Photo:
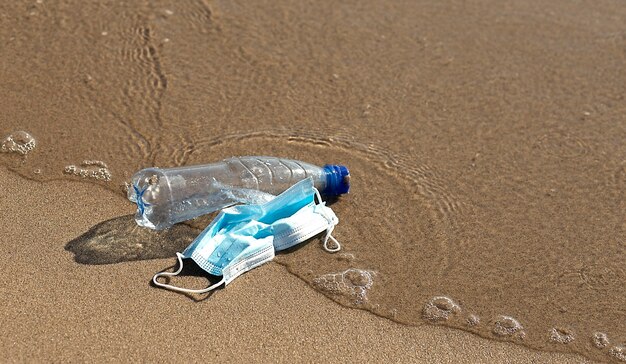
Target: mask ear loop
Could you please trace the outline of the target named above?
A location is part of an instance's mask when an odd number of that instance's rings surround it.
[[[333,225],[329,227],[329,228],[324,239],[323,248],[328,252],[333,253],[337,252],[341,250],[341,246],[337,239],[335,238],[331,235],[334,228],[334,225]],[[334,248],[330,248],[328,244],[329,239],[333,241],[336,247]]]
[[[179,267],[177,271],[173,272],[160,272],[154,275],[152,280],[155,285],[163,288],[175,291],[186,293],[194,293],[199,294],[206,293],[213,290],[224,283],[225,281],[224,277],[218,282],[206,288],[202,289],[189,289],[175,286],[158,282],[158,278],[164,276],[176,276],[182,271],[183,265],[183,254],[176,252]]]
[[[334,230],[335,224],[333,224],[328,227],[324,240],[323,245],[324,250],[330,253],[334,253],[341,250],[341,245],[336,238],[332,237],[332,231]],[[314,186],[313,189],[320,205],[324,203],[318,190]],[[336,247],[334,248],[330,248],[328,243],[330,239],[333,241]],[[328,220],[329,224],[331,224],[331,219],[329,219],[327,215],[323,212],[324,210],[322,209],[322,213],[324,217]]]

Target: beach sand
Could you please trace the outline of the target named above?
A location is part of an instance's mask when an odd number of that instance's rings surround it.
[[[581,1],[344,1],[133,1],[23,0],[0,3],[0,144],[4,277],[2,323],[12,331],[2,338],[2,354],[9,359],[101,359],[172,360],[176,354],[192,358],[364,361],[580,361],[572,352],[593,360],[625,362],[626,156],[626,8],[621,0]],[[318,164],[345,164],[351,171],[351,192],[331,204],[340,221],[333,234],[342,244],[341,254],[327,254],[317,238],[232,282],[228,287],[201,301],[149,286],[151,275],[175,264],[174,253],[183,249],[209,221],[206,217],[157,234],[133,222],[134,205],[125,198],[124,185],[140,168],[204,164],[242,155],[270,155]],[[203,285],[202,277],[183,277],[191,284]],[[356,287],[365,276],[373,284]]]
[[[6,362],[146,361],[151,362],[191,361],[258,362],[419,362],[584,363],[589,362],[579,356],[534,351],[514,344],[494,342],[465,332],[436,326],[408,327],[360,310],[345,308],[331,301],[288,272],[280,264],[270,263],[242,276],[209,298],[197,301],[182,295],[153,288],[149,281],[154,273],[175,263],[173,258],[94,266],[75,263],[73,253],[64,250],[65,244],[102,221],[132,212],[131,206],[114,193],[88,184],[59,182],[43,183],[26,180],[0,169],[0,182],[4,213],[0,215],[2,243],[0,249],[4,267],[2,286],[3,307],[0,313],[0,322],[5,332],[0,338],[0,356]]]

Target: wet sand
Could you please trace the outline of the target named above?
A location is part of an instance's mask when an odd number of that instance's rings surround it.
[[[241,301],[232,286],[255,290],[255,300],[277,294],[253,279],[268,279],[296,296],[295,285],[342,320],[357,317],[368,325],[337,325],[369,332],[386,324],[391,337],[453,336],[465,348],[476,342],[496,355],[543,355],[508,345],[486,342],[464,333],[419,325],[442,324],[493,339],[548,351],[575,352],[597,360],[626,360],[625,327],[626,187],[626,9],[620,1],[582,2],[500,1],[392,2],[239,2],[227,1],[96,3],[45,0],[2,3],[0,74],[0,132],[4,137],[0,162],[11,171],[6,186],[22,191],[19,199],[6,191],[10,204],[22,206],[23,217],[5,216],[24,232],[31,223],[44,229],[51,259],[41,286],[64,287],[74,293],[68,299],[57,295],[52,306],[39,296],[25,302],[36,307],[75,307],[85,316],[92,302],[113,317],[126,300],[134,312],[145,312],[144,302],[161,302],[152,319],[164,316],[163,307],[200,307],[186,298],[147,286],[147,278],[174,262],[164,259],[181,250],[209,220],[203,219],[158,235],[132,224],[132,207],[124,198],[123,185],[137,169],[208,163],[235,155],[272,155],[320,164],[341,163],[351,168],[353,192],[331,205],[341,220],[334,233],[345,247],[341,254],[328,255],[315,238],[296,251],[277,256],[276,263],[252,272],[201,304],[210,305]],[[130,321],[126,328],[86,319],[95,331],[136,328],[138,315],[124,310],[117,319]],[[59,208],[46,220],[32,215],[36,192]],[[12,242],[5,254],[18,264],[13,271],[33,277]],[[30,337],[42,340],[51,334],[43,328],[31,329]],[[436,345],[425,358],[452,355]],[[420,355],[399,346],[388,355]],[[308,317],[305,322],[321,330],[327,324]],[[77,189],[90,199],[66,196]],[[268,322],[258,312],[253,316],[257,324]],[[156,334],[131,331],[146,340]],[[142,294],[128,298],[131,285]],[[59,260],[72,275],[61,275]],[[364,309],[357,313],[335,304]],[[467,349],[477,355],[486,355],[482,349]],[[112,284],[105,297],[102,284]],[[40,248],[30,243],[19,248]]]
[[[273,262],[244,275],[209,298],[197,302],[184,296],[154,288],[149,284],[152,274],[174,263],[171,258],[110,265],[85,265],[75,262],[73,253],[63,250],[66,242],[82,234],[98,223],[132,211],[120,196],[103,189],[80,183],[55,182],[43,184],[25,180],[0,168],[1,197],[5,213],[0,216],[0,232],[3,237],[0,249],[5,274],[1,286],[3,305],[0,315],[0,323],[7,331],[0,338],[0,356],[7,362],[60,361],[199,361],[204,360],[268,362],[430,362],[588,363],[579,356],[533,351],[514,344],[493,342],[465,332],[435,326],[409,327],[372,315],[364,311],[345,308],[331,301]]]

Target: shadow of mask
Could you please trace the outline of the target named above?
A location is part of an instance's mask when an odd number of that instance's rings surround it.
[[[82,264],[99,265],[133,261],[174,257],[177,252],[182,251],[197,237],[201,230],[184,224],[178,224],[167,230],[157,231],[138,226],[134,219],[134,215],[127,215],[108,220],[93,226],[90,230],[66,244],[65,249],[75,254],[75,261]]]

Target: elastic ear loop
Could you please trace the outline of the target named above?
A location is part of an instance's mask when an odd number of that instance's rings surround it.
[[[157,279],[162,276],[176,276],[182,271],[183,265],[183,254],[176,252],[179,267],[177,271],[173,272],[161,272],[154,275],[152,280],[154,284],[160,287],[168,289],[175,291],[186,293],[193,293],[200,294],[208,292],[213,290],[225,282],[224,276],[219,282],[203,289],[190,289],[179,287],[174,286],[169,284],[160,283]]]
[[[341,250],[341,246],[337,239],[335,238],[331,235],[335,225],[331,225],[327,231],[326,236],[325,236],[323,245],[324,249],[328,252],[333,253],[337,252]],[[329,240],[332,240],[336,246],[335,248],[329,248],[328,243]]]
[[[337,252],[341,250],[341,244],[337,240],[337,239],[332,236],[332,232],[334,229],[335,225],[330,225],[325,236],[324,240],[323,245],[324,250],[328,252],[333,253]],[[314,191],[320,204],[324,203],[319,192],[314,186],[313,188]],[[332,240],[336,246],[335,248],[330,248],[328,244],[329,240]],[[330,224],[332,220],[322,211],[322,215],[327,219]]]

